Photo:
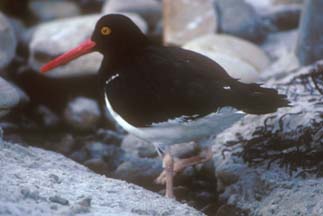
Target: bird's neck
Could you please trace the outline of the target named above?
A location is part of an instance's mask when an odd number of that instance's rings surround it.
[[[130,41],[117,45],[114,49],[110,50],[105,56],[106,61],[108,62],[110,68],[114,68],[119,67],[132,61],[133,61],[133,59],[142,54],[142,52],[147,48],[145,47],[149,46],[149,41],[143,40],[141,41],[136,41],[135,43]]]

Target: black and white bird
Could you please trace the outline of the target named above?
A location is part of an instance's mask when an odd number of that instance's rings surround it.
[[[162,46],[153,44],[149,40],[131,20],[123,15],[113,14],[104,16],[97,22],[92,37],[74,49],[58,57],[41,68],[41,72],[45,72],[95,50],[104,56],[99,73],[100,96],[105,100],[106,108],[117,123],[130,133],[155,145],[156,149],[163,158],[166,178],[166,195],[172,198],[173,194],[172,188],[174,171],[176,172],[187,166],[206,161],[212,157],[209,153],[204,157],[197,157],[173,161],[169,149],[170,145],[192,141],[198,141],[205,137],[219,133],[246,114],[254,114],[258,115],[275,112],[278,108],[288,106],[288,102],[285,96],[270,88],[264,88],[257,84],[244,84],[229,76],[221,66],[212,60],[200,54],[180,48]]]

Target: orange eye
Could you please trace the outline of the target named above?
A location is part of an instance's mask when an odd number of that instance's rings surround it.
[[[112,31],[109,27],[105,26],[101,28],[101,34],[106,36],[111,34],[112,32]]]

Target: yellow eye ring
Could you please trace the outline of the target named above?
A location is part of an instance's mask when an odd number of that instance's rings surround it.
[[[109,27],[105,26],[101,28],[101,34],[107,36],[105,35],[109,35],[113,32],[112,31]]]

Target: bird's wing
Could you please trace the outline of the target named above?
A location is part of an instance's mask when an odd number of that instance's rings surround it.
[[[108,85],[106,90],[109,96],[112,105],[126,121],[136,126],[146,126],[155,123],[162,122],[177,118],[184,120],[190,119],[205,115],[215,111],[220,107],[226,106],[230,105],[230,83],[233,79],[215,62],[199,54],[189,51],[177,48],[155,47],[150,47],[143,55],[139,55],[132,64],[128,64],[124,67],[115,72],[119,76]]]

